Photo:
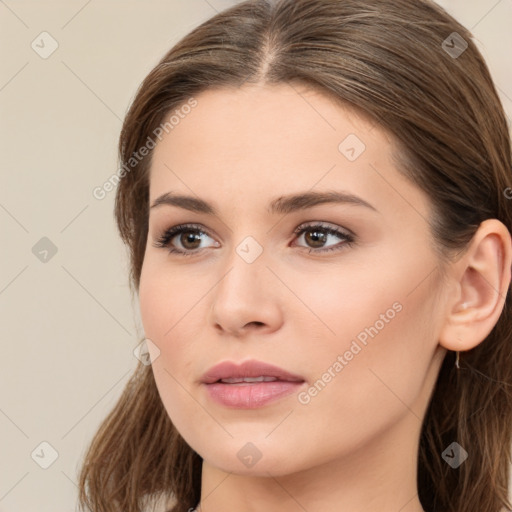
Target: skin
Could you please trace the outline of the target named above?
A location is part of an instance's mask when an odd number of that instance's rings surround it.
[[[218,217],[166,204],[151,208],[148,238],[139,291],[141,314],[145,334],[161,352],[154,350],[153,372],[162,401],[175,427],[203,460],[201,510],[209,512],[244,511],[250,512],[341,511],[422,512],[416,485],[417,451],[422,419],[446,350],[469,350],[485,338],[499,318],[510,279],[511,241],[505,225],[494,219],[483,222],[466,253],[445,267],[444,279],[427,223],[430,209],[428,196],[399,173],[393,158],[393,139],[377,125],[310,88],[286,85],[247,85],[235,90],[209,90],[196,97],[198,104],[154,149],[150,178],[150,203],[166,192],[190,195],[210,202],[218,211]],[[275,364],[306,379],[300,391],[307,391],[350,347],[353,340],[397,303],[402,307],[356,355],[306,404],[300,402],[296,393],[254,410],[236,410],[212,402],[199,380],[204,372],[218,362],[255,359]],[[361,197],[378,211],[355,204],[321,204],[282,215],[267,212],[269,202],[287,194],[339,189]],[[199,241],[188,245],[186,236],[173,238],[173,247],[196,252],[190,257],[154,245],[165,230],[182,223],[198,223],[208,234],[198,234]],[[314,225],[319,222],[357,235],[351,246],[332,234],[315,246],[310,231],[296,237],[293,230],[302,224]],[[350,162],[337,147],[350,134],[355,134],[367,147],[358,158]],[[250,264],[235,249],[248,236],[252,236],[264,251]],[[262,456],[252,467],[246,467],[236,455],[250,441]],[[307,252],[335,246],[331,252]]]

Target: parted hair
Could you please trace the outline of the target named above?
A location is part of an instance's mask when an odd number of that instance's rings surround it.
[[[427,194],[433,206],[429,226],[440,260],[448,263],[467,247],[480,223],[489,218],[499,219],[512,233],[512,210],[505,191],[512,183],[510,135],[504,111],[488,69],[468,30],[432,1],[424,0],[250,0],[239,3],[202,23],[175,44],[143,80],[126,115],[119,140],[119,162],[125,165],[174,110],[210,88],[237,88],[247,83],[305,85],[336,99],[377,123],[391,135],[397,149],[398,170]],[[512,508],[508,495],[512,435],[512,322],[510,297],[507,293],[504,310],[489,336],[474,348],[460,354],[460,370],[455,369],[453,351],[445,355],[422,425],[418,456],[418,490],[421,503],[427,512],[496,512]],[[79,474],[80,508],[94,512],[140,512],[163,498],[170,512],[185,512],[199,504],[202,459],[182,438],[163,407],[150,366],[138,365],[118,401],[88,445]],[[137,293],[148,232],[150,153],[123,172],[116,191],[115,216],[119,232],[129,252],[131,289]],[[467,460],[455,470],[442,459],[442,452],[455,440],[469,453]]]

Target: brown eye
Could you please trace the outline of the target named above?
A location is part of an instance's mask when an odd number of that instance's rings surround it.
[[[319,225],[300,226],[294,231],[297,236],[297,240],[304,242],[297,245],[301,247],[309,248],[311,252],[315,252],[319,253],[333,250],[342,249],[355,243],[356,238],[354,234],[346,232],[332,226],[317,224]]]
[[[178,225],[166,230],[158,239],[154,245],[155,247],[166,248],[172,253],[178,253],[184,255],[194,254],[200,251],[204,248],[211,247],[218,247],[219,243],[214,240],[210,235],[202,229],[193,225]],[[201,247],[201,242],[205,242],[209,237],[212,242],[209,246]]]
[[[327,234],[322,232],[318,230],[312,231],[306,231],[304,237],[305,240],[311,247],[316,248],[322,247],[327,241]]]
[[[198,248],[201,242],[201,238],[196,232],[192,231],[185,231],[173,238],[178,238],[183,248],[193,250]]]

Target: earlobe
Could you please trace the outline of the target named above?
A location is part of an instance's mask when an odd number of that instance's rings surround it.
[[[496,219],[489,219],[481,223],[463,257],[453,265],[453,278],[457,280],[458,294],[454,301],[447,304],[449,309],[439,339],[440,345],[449,350],[458,351],[466,351],[475,347],[487,337],[497,323],[502,312],[511,281],[512,242],[510,233],[504,224]]]

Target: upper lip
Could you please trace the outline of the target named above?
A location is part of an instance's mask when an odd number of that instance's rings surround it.
[[[255,360],[250,360],[239,364],[229,361],[224,361],[208,369],[201,377],[201,382],[208,384],[216,382],[222,379],[233,378],[256,377],[264,376],[273,377],[282,381],[303,382],[304,380],[301,376],[294,374],[274,365]]]

